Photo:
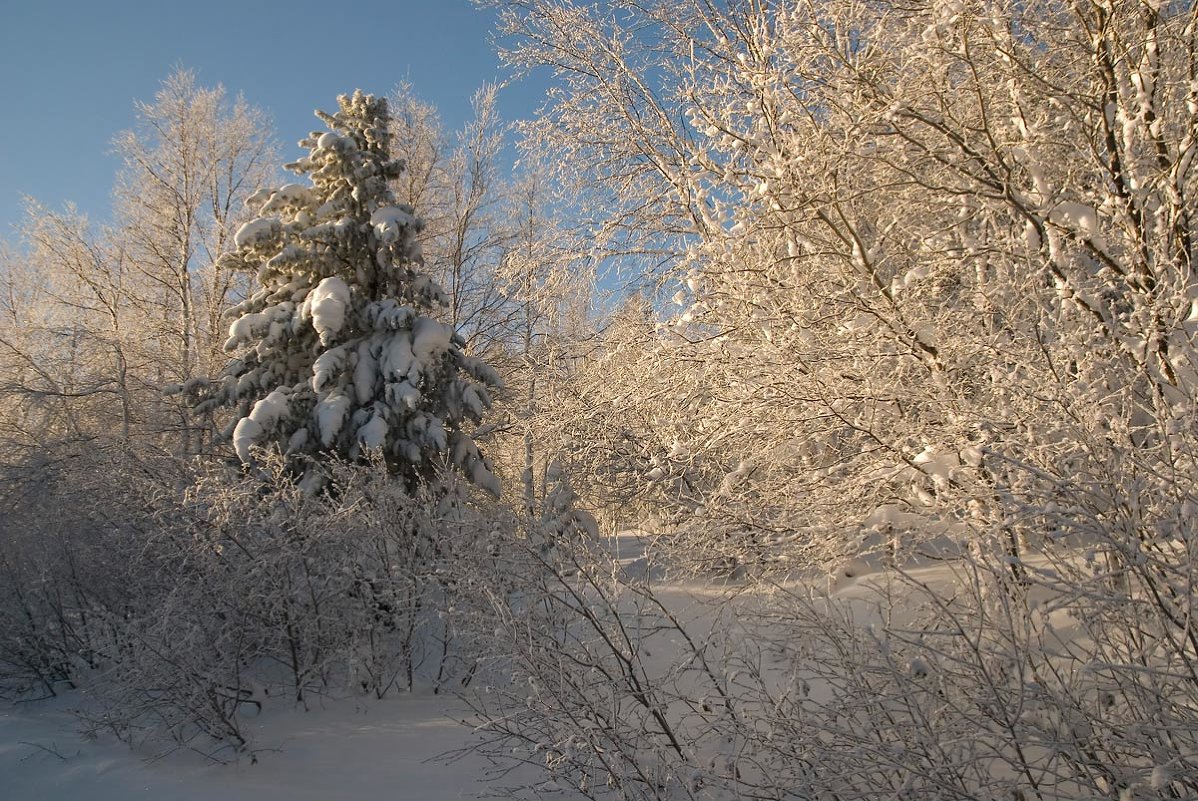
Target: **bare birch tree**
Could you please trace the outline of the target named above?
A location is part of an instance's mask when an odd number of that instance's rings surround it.
[[[223,87],[207,88],[198,85],[194,72],[179,69],[165,79],[153,102],[137,102],[137,126],[119,135],[113,144],[125,163],[115,189],[119,236],[133,275],[126,283],[127,296],[143,311],[143,334],[156,350],[155,380],[161,385],[181,383],[197,375],[212,372],[222,361],[223,326],[220,315],[245,292],[244,278],[220,266],[217,256],[231,248],[233,233],[249,217],[243,202],[274,177],[274,149],[267,117],[240,98],[229,100]],[[185,434],[185,450],[196,447]]]
[[[679,305],[670,336],[648,344],[666,361],[690,363],[697,396],[677,410],[694,434],[683,450],[723,478],[680,506],[702,505],[712,516],[697,522],[827,542],[847,523],[877,539],[901,529],[994,535],[1010,546],[1044,528],[1035,510],[1076,479],[1101,483],[1112,458],[1173,475],[1188,461],[1191,384],[1190,196],[1193,191],[1193,9],[1177,4],[1098,3],[734,4],[616,2],[607,14],[579,4],[498,2],[514,43],[507,58],[518,67],[552,66],[564,86],[528,132],[577,190],[582,211],[605,255],[638,255]],[[1161,514],[1170,517],[1178,484],[1160,484]],[[1089,508],[1073,521],[1080,526],[1112,512]]]

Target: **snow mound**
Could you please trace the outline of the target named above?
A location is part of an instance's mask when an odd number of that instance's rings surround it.
[[[305,301],[306,310],[312,321],[313,326],[320,336],[322,344],[327,344],[329,340],[340,332],[345,322],[345,313],[350,301],[350,292],[348,286],[343,279],[336,275],[322,280]]]
[[[310,205],[314,202],[314,195],[311,188],[297,183],[291,183],[283,186],[271,193],[269,200],[260,208],[260,213],[265,214],[283,209],[289,206],[294,207],[302,207]]]
[[[322,134],[317,141],[317,147],[321,149],[334,149],[338,147],[343,140],[341,136],[334,132],[330,131]]]
[[[381,415],[373,415],[369,421],[358,429],[357,438],[363,447],[370,450],[381,448],[385,442],[388,429],[388,425]]]
[[[272,239],[278,236],[281,226],[279,220],[272,218],[257,218],[242,225],[234,235],[234,242],[237,248],[251,247]]]
[[[449,348],[451,343],[452,329],[448,326],[430,318],[422,317],[416,321],[413,331],[412,353],[415,357],[426,365],[432,362]]]
[[[350,405],[350,398],[342,393],[334,393],[320,400],[317,404],[314,412],[322,445],[327,448],[331,445],[344,424]]]
[[[410,207],[398,206],[385,206],[376,210],[372,215],[370,221],[375,230],[379,240],[385,244],[393,244],[401,239],[405,231],[412,227],[416,219]]]
[[[249,415],[238,422],[233,435],[233,446],[240,460],[247,463],[251,461],[250,448],[276,425],[278,421],[289,412],[288,394],[283,388],[274,390],[255,404]]]

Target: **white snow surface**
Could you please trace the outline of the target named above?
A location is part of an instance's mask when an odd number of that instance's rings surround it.
[[[400,380],[408,376],[411,369],[414,358],[411,341],[407,332],[400,331],[391,336],[384,347],[380,363],[381,370],[386,380]]]
[[[495,497],[501,497],[501,485],[498,479],[486,466],[481,460],[473,462],[471,470],[471,479],[474,483],[488,492]]]
[[[357,351],[357,357],[354,369],[353,379],[356,398],[360,405],[366,405],[374,396],[374,390],[378,367],[377,362],[371,352],[371,342],[367,340],[359,344]]]
[[[228,338],[223,346],[226,351],[234,349],[242,343],[258,335],[267,328],[270,322],[270,316],[264,312],[246,314],[233,321],[229,327]]]
[[[457,721],[470,719],[465,705],[451,697],[416,694],[379,701],[368,699],[329,701],[311,711],[270,709],[246,723],[257,749],[255,765],[246,756],[229,765],[218,765],[188,751],[175,751],[155,760],[111,740],[85,741],[76,734],[74,718],[69,715],[70,696],[36,704],[0,705],[0,801],[33,801],[168,799],[172,801],[331,801],[336,798],[369,801],[443,801],[475,797],[487,793],[488,762],[472,753],[448,764],[435,758],[475,743],[476,732]],[[709,614],[712,607],[694,603],[697,599],[727,597],[727,583],[672,580],[654,553],[654,536],[627,530],[609,541],[615,567],[632,581],[653,577],[659,599],[669,608],[686,611],[684,616]],[[826,577],[832,597],[851,604],[857,625],[870,628],[882,622],[878,600],[889,575],[873,560],[860,558]],[[908,568],[908,578],[919,585],[949,592],[956,581],[952,566],[944,561]],[[670,653],[655,649],[647,668],[655,673],[668,664]],[[908,664],[913,677],[926,676],[932,667],[918,658]],[[537,782],[536,773],[503,776],[500,785],[517,786],[522,778]],[[574,801],[579,795],[564,791],[540,795],[549,801]],[[1165,767],[1152,770],[1152,782],[1162,783],[1168,779]],[[469,441],[457,443],[463,452],[473,449]],[[1061,619],[1058,627],[1064,633],[1069,622]]]
[[[330,149],[335,147],[342,141],[342,137],[334,132],[330,131],[324,133],[318,138],[317,143],[318,148],[325,149]]]
[[[449,326],[427,317],[421,317],[416,322],[413,329],[413,336],[412,351],[415,357],[426,365],[450,348],[452,330]]]
[[[350,288],[340,276],[332,276],[322,280],[306,299],[307,312],[311,317],[313,326],[325,344],[332,337],[339,333],[345,321],[345,313],[349,303]]]
[[[233,236],[236,247],[241,248],[256,244],[275,235],[280,227],[279,221],[274,218],[257,218],[242,225]]]
[[[335,392],[319,400],[314,411],[321,443],[326,448],[330,446],[344,424],[350,405],[350,398],[343,393]]]
[[[357,436],[363,447],[370,449],[380,448],[385,443],[388,427],[386,422],[381,415],[373,415],[370,420],[358,429]]]
[[[409,381],[405,380],[390,385],[388,393],[388,401],[394,405],[401,405],[410,410],[414,410],[420,401],[421,396],[419,390],[414,387]]]
[[[1099,235],[1099,221],[1097,212],[1092,206],[1068,201],[1059,203],[1050,215],[1052,221],[1064,226],[1077,230],[1086,237],[1093,239]]]
[[[269,199],[264,203],[259,212],[261,214],[267,214],[281,210],[289,206],[301,207],[311,205],[314,201],[314,195],[311,188],[297,183],[291,183],[280,187],[270,194]]]
[[[288,394],[280,389],[276,389],[260,400],[256,402],[249,415],[238,422],[233,435],[233,446],[239,458],[244,462],[251,461],[250,449],[257,441],[274,427],[279,419],[288,413]]]
[[[404,231],[414,223],[415,218],[408,210],[395,206],[383,206],[372,213],[370,222],[374,227],[379,240],[386,244],[391,244],[400,240]]]
[[[328,350],[323,353],[315,360],[310,381],[312,388],[315,392],[320,392],[329,380],[342,370],[347,356],[345,347],[337,347]]]
[[[378,701],[328,701],[323,708],[269,712],[251,724],[257,743],[266,749],[256,754],[257,765],[245,756],[233,764],[219,765],[190,752],[178,751],[154,760],[155,753],[136,753],[114,740],[84,741],[77,732],[67,698],[33,704],[0,706],[0,800],[9,801],[310,801],[446,801],[476,797],[487,788],[480,782],[488,767],[483,759],[471,755],[451,764],[430,760],[471,743],[474,732],[459,722],[467,713],[460,703],[444,695],[413,695]]]

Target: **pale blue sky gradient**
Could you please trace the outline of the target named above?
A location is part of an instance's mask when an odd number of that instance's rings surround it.
[[[299,154],[294,142],[320,125],[311,110],[334,108],[336,95],[358,88],[378,94],[388,94],[400,81],[409,80],[418,96],[438,106],[445,124],[455,129],[468,117],[470,96],[482,84],[507,77],[491,44],[493,14],[475,9],[469,0],[381,0],[265,2],[222,0],[188,3],[140,0],[0,0],[0,237],[16,243],[26,194],[55,209],[70,200],[95,220],[106,219],[113,177],[120,164],[110,153],[113,136],[134,124],[134,100],[151,100],[159,83],[176,65],[195,70],[201,85],[223,84],[231,96],[240,93],[270,115],[287,161]],[[503,89],[499,99],[501,114],[508,120],[532,116],[545,86],[524,82]]]

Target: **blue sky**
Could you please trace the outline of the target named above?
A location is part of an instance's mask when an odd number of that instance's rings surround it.
[[[0,0],[0,238],[16,241],[26,194],[53,208],[72,200],[95,220],[106,218],[113,176],[120,163],[110,154],[112,137],[134,123],[133,100],[152,100],[159,82],[177,66],[195,70],[201,85],[223,84],[231,95],[239,93],[270,114],[286,159],[299,155],[294,142],[319,125],[311,109],[335,107],[335,95],[357,88],[383,95],[406,79],[420,97],[437,105],[447,126],[458,127],[469,114],[469,97],[480,84],[507,77],[491,44],[493,13],[475,9],[468,0],[357,0],[350,2],[215,0],[192,3],[138,0]],[[545,86],[525,82],[506,87],[500,94],[500,112],[509,120],[532,115]]]

